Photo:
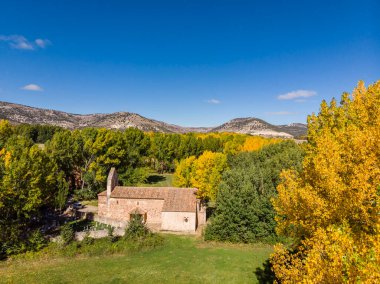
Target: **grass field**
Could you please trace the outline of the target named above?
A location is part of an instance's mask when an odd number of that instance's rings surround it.
[[[164,235],[164,244],[160,247],[145,251],[136,252],[125,255],[112,255],[97,257],[78,257],[68,258],[62,257],[27,260],[16,260],[0,263],[0,283],[138,283],[257,283],[256,271],[261,269],[263,263],[268,257],[272,250],[271,246],[259,244],[253,245],[238,245],[214,243],[208,243],[197,240],[193,237],[170,235]]]
[[[164,174],[152,173],[148,178],[147,183],[141,185],[139,186],[144,186],[163,187],[169,187],[173,186],[173,174]]]

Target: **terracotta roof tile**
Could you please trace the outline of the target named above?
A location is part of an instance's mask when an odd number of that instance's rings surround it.
[[[196,212],[196,194],[197,189],[193,188],[185,188],[163,187],[128,187],[116,186],[111,194],[111,198],[117,198],[140,199],[159,199],[164,200],[164,203],[162,211],[165,212]],[[106,195],[106,192],[103,192],[98,195]]]

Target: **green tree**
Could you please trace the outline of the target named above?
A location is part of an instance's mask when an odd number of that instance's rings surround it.
[[[215,240],[237,242],[252,242],[275,237],[275,212],[270,199],[276,195],[276,187],[280,181],[280,172],[284,169],[292,168],[300,170],[303,152],[300,147],[290,140],[280,143],[268,146],[257,152],[244,152],[229,158],[229,163],[230,169],[223,174],[222,181],[217,192],[216,207],[211,223],[207,226],[206,231],[205,238],[211,240]]]
[[[55,204],[58,208],[60,213],[66,204],[69,192],[69,188],[68,184],[65,179],[63,172],[59,172],[61,173],[57,176],[57,192],[55,198]]]
[[[40,150],[30,139],[18,136],[12,136],[6,143],[0,154],[0,241],[2,254],[10,254],[25,251],[31,243],[27,241],[32,232],[31,228],[35,227],[38,223],[43,208],[50,207],[54,207],[55,196],[58,190],[58,186],[61,181],[57,181],[57,177],[63,177],[57,166],[44,151]]]
[[[71,186],[75,188],[75,183],[74,170],[76,165],[81,162],[78,160],[80,159],[79,155],[80,147],[74,137],[72,132],[68,130],[64,130],[56,133],[52,138],[46,145],[46,151],[51,158],[65,174],[66,179],[71,181]]]

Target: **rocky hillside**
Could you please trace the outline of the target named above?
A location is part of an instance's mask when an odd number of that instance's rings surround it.
[[[293,123],[286,125],[282,125],[276,126],[283,132],[285,132],[290,134],[294,136],[294,137],[298,137],[305,136],[307,132],[307,124],[299,123]]]
[[[288,125],[275,126],[256,118],[238,118],[214,128],[202,127],[183,127],[147,118],[135,113],[124,112],[120,112],[108,114],[92,114],[84,115],[72,114],[60,111],[43,109],[5,102],[0,102],[0,119],[6,119],[15,124],[25,123],[30,124],[44,124],[60,126],[65,128],[72,129],[87,127],[102,127],[112,129],[125,129],[129,127],[135,127],[144,131],[148,131],[172,133],[201,132],[231,132],[258,135],[276,137],[285,137],[289,138],[302,135],[306,132],[306,125],[299,123]]]
[[[271,137],[282,137],[287,138],[298,137],[306,133],[307,128],[306,124],[296,123],[288,125],[282,125],[278,126],[270,124],[262,120],[257,118],[250,117],[248,118],[237,118],[229,121],[211,130],[213,132],[231,132],[248,134],[264,136]]]
[[[60,111],[43,109],[5,102],[0,102],[0,119],[8,119],[11,123],[18,124],[24,123],[31,124],[45,124],[58,126],[70,129],[73,129],[87,127],[101,127],[113,129],[125,129],[129,127],[135,127],[144,131],[167,132],[171,133],[172,132],[179,133],[195,131],[198,132],[207,132],[210,128],[187,128],[169,124],[151,119],[146,118],[138,114],[126,112],[120,112],[109,114],[94,114],[84,115],[72,114]]]

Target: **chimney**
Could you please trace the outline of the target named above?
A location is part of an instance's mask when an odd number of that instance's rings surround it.
[[[109,204],[109,200],[111,195],[111,193],[115,187],[116,186],[118,185],[118,176],[115,168],[113,167],[112,167],[109,173],[107,180],[107,204]]]

